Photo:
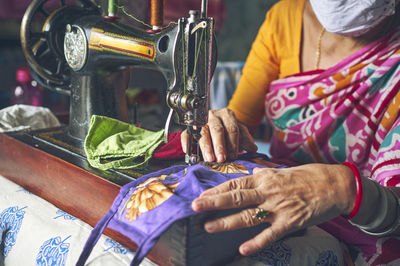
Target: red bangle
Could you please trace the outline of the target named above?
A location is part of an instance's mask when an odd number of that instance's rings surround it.
[[[345,162],[341,164],[347,166],[352,170],[352,171],[356,180],[356,200],[353,208],[349,215],[346,217],[349,219],[353,218],[358,212],[360,208],[362,197],[363,193],[361,176],[356,166],[353,164],[349,162]]]

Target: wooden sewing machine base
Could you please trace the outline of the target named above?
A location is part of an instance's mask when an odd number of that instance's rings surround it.
[[[24,133],[0,134],[0,174],[70,214],[93,226],[107,213],[119,191],[120,187],[146,173],[129,171],[125,172],[109,171],[103,171],[91,168],[82,152],[80,145],[64,139],[66,129],[62,127],[46,131],[40,131]],[[149,254],[147,258],[160,265],[221,265],[231,260],[237,252],[239,244],[261,230],[261,228],[257,228],[212,234],[205,233],[202,226],[206,216],[196,216],[175,222],[161,237]],[[137,245],[121,234],[107,228],[104,233],[117,241],[133,250],[137,250]],[[154,162],[147,172],[169,166],[171,162],[167,164]]]

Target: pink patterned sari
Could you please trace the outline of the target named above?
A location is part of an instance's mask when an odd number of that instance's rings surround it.
[[[400,186],[400,31],[398,30],[365,47],[331,68],[297,74],[273,82],[266,97],[266,115],[275,132],[271,144],[271,154],[274,159],[289,159],[297,163],[341,163],[345,161],[353,162],[364,176],[375,180],[385,186]],[[400,238],[379,238],[366,235],[349,224],[344,218],[338,217],[329,224],[325,224],[325,228],[340,239],[355,246],[359,252],[356,261],[371,265],[393,262],[400,264]]]
[[[300,163],[320,162],[325,163],[341,163],[347,160],[356,164],[364,176],[372,178],[384,185],[394,186],[400,183],[400,120],[399,116],[400,106],[400,31],[369,45],[336,65],[328,69],[302,73],[275,81],[271,84],[269,92],[266,97],[266,114],[269,121],[274,127],[275,132],[271,145],[271,153],[273,158],[289,158]]]

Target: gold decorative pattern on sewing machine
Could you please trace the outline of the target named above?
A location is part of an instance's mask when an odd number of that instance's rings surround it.
[[[110,33],[98,28],[91,28],[91,31],[89,43],[89,48],[101,51],[107,51],[120,54],[146,59],[152,62],[155,60],[156,55],[156,51],[154,43],[152,42],[126,36]]]
[[[38,134],[39,137],[45,140],[49,141],[69,150],[74,152],[78,154],[84,155],[85,154],[83,150],[83,149],[76,147],[68,143],[57,138],[57,135],[59,135],[63,134],[63,130],[59,129],[61,130],[49,131],[43,132]]]

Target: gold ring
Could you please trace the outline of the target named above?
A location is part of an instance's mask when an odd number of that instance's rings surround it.
[[[255,215],[252,216],[253,218],[259,220],[257,221],[263,222],[270,212],[265,210],[261,208],[257,208],[256,207],[255,212],[256,210]]]

